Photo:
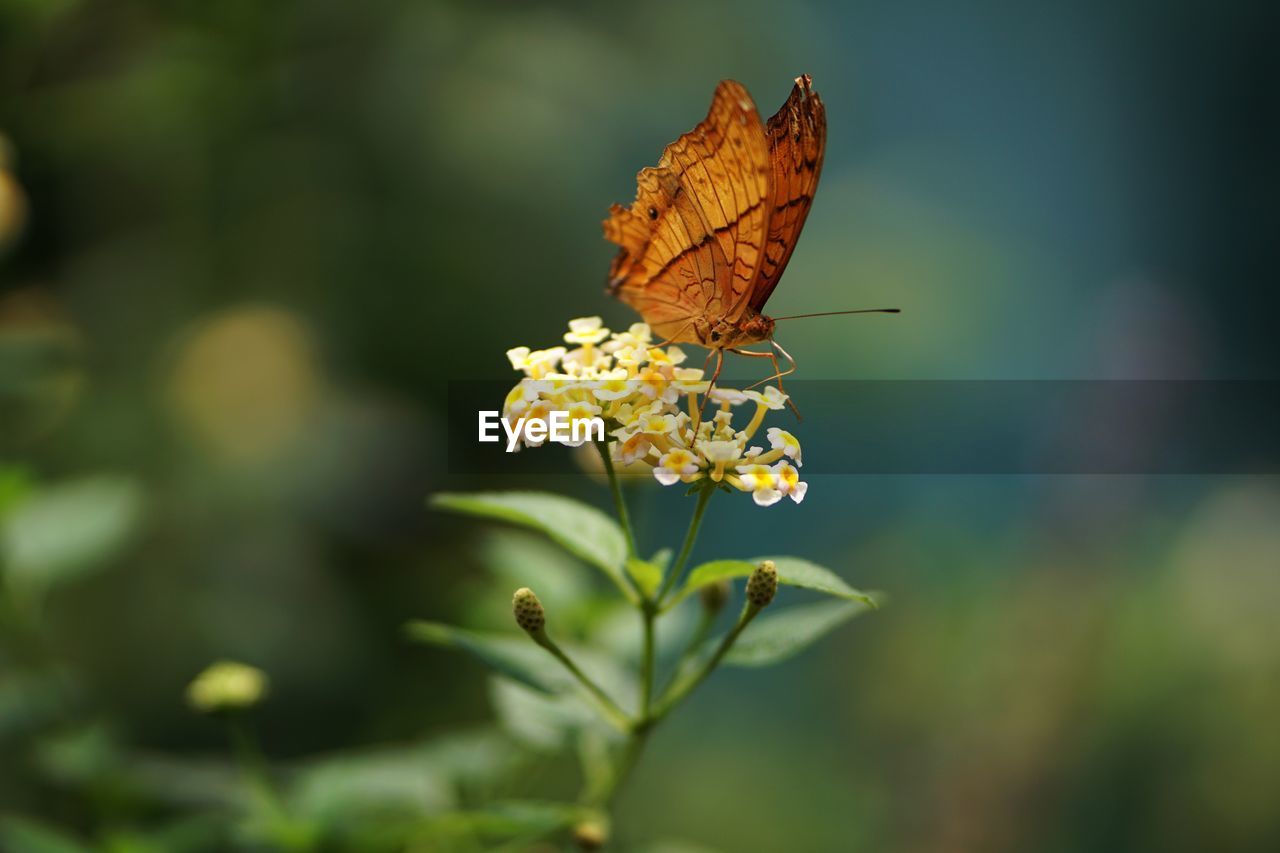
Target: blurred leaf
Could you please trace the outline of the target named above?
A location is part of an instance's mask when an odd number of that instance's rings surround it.
[[[466,494],[444,493],[433,496],[430,502],[434,507],[467,514],[499,519],[541,531],[570,552],[604,571],[622,590],[629,591],[623,572],[626,555],[625,539],[621,528],[608,516],[594,507],[559,495],[531,492],[503,492]]]
[[[6,567],[8,579],[16,586],[37,591],[75,578],[101,565],[115,554],[135,529],[141,517],[142,493],[138,485],[128,478],[105,475],[92,477],[39,490],[13,508],[0,525],[0,563]]]
[[[481,727],[463,731],[454,731],[432,739],[423,745],[420,755],[422,761],[442,774],[455,786],[490,785],[519,764],[522,757],[512,747],[512,741],[494,726],[486,725]]]
[[[720,853],[717,849],[693,842],[671,839],[666,839],[651,843],[641,848],[641,853]]]
[[[641,593],[647,597],[657,590],[662,581],[664,571],[655,563],[637,558],[629,558],[626,562],[627,572],[635,582]]]
[[[290,792],[291,814],[326,825],[344,820],[390,813],[426,815],[442,811],[454,805],[450,781],[444,773],[426,762],[420,748],[391,747],[329,757],[309,764],[296,775]]]
[[[839,601],[793,606],[775,614],[767,612],[759,616],[742,634],[724,659],[724,663],[737,666],[751,667],[772,665],[792,657],[846,621],[868,610],[869,606],[859,601]]]
[[[226,816],[215,814],[199,814],[182,818],[154,829],[116,828],[109,830],[101,842],[100,850],[104,853],[189,853],[206,853],[211,850],[231,849],[231,825]]]
[[[599,727],[588,727],[580,730],[577,734],[575,745],[582,773],[585,792],[602,792],[613,778],[614,766],[610,751],[611,740],[606,731]],[[586,801],[594,801],[589,796]]]
[[[491,695],[500,723],[512,737],[535,748],[559,750],[566,745],[568,735],[587,727],[606,725],[595,703],[573,677],[551,655],[545,655],[551,670],[546,673],[546,680],[557,688],[557,695],[537,692],[507,678],[495,677],[491,683]],[[635,673],[621,665],[617,658],[584,648],[562,646],[583,671],[624,708],[634,707],[639,693]],[[610,727],[607,732],[612,735],[615,730]],[[637,620],[633,611],[629,616]],[[640,633],[633,625],[633,633]]]
[[[420,840],[430,843],[438,843],[451,838],[475,838],[492,844],[497,842],[532,841],[572,826],[590,812],[581,806],[573,804],[537,801],[505,801],[492,804],[482,809],[447,813],[429,819],[420,825]]]
[[[103,724],[95,723],[57,731],[40,740],[36,745],[35,759],[44,774],[49,778],[70,787],[80,786],[105,777],[117,766],[120,758],[116,743],[110,732]]]
[[[497,671],[527,686],[544,693],[553,693],[555,681],[548,676],[548,671],[559,667],[558,662],[526,636],[485,634],[451,626],[422,620],[414,620],[405,625],[406,634],[412,639],[436,646],[467,651]]]
[[[129,789],[156,802],[185,807],[243,807],[252,799],[245,786],[243,773],[228,759],[190,758],[180,759],[158,754],[137,752],[130,755],[120,769],[121,779]]]
[[[541,538],[523,531],[508,529],[495,529],[488,532],[480,544],[479,551],[483,563],[494,575],[510,582],[515,587],[525,586],[535,590],[542,600],[553,603],[572,602],[585,598],[590,592],[589,575],[581,563]]]
[[[495,676],[490,681],[490,696],[499,722],[512,738],[535,750],[558,751],[564,747],[571,733],[591,728],[597,717],[594,710],[575,694],[551,695],[534,691],[508,678]]]
[[[0,466],[0,519],[4,516],[9,509],[19,504],[32,491],[33,485],[29,473],[20,467]]]
[[[611,657],[625,661],[638,662],[642,653],[643,636],[641,626],[641,618],[636,608],[615,598],[609,607],[601,609],[599,617],[588,636],[591,648],[608,652]],[[670,657],[683,650],[697,623],[700,610],[690,607],[672,607],[659,613],[655,639],[658,658]]]
[[[873,598],[867,594],[853,588],[832,571],[804,559],[792,557],[762,557],[751,561],[739,560],[722,560],[705,563],[694,568],[673,603],[678,602],[702,587],[723,579],[749,576],[758,564],[765,559],[773,560],[777,568],[779,582],[784,585],[811,590],[861,603],[873,608],[877,606]]]
[[[14,733],[22,734],[58,717],[68,691],[68,685],[60,672],[46,671],[39,673],[26,673],[4,672],[0,680],[0,742]]]
[[[88,853],[90,848],[73,837],[58,829],[25,817],[14,815],[2,815],[0,819],[0,849],[8,853]]]

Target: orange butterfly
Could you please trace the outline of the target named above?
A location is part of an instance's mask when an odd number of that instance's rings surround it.
[[[707,118],[666,147],[657,165],[639,171],[637,197],[629,209],[615,203],[603,225],[606,238],[622,247],[610,267],[609,292],[637,310],[658,336],[668,343],[684,342],[704,346],[717,355],[717,377],[725,350],[774,360],[777,378],[794,371],[794,361],[772,338],[775,320],[762,313],[790,258],[810,208],[822,167],[827,128],[825,110],[808,74],[800,76],[784,105],[763,125],[754,102],[741,84],[727,79],[717,86]],[[772,348],[768,353],[744,351],[741,346],[768,340]],[[778,372],[774,348],[792,364],[786,372]]]

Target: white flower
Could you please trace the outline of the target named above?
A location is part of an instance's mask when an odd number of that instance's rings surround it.
[[[650,367],[641,372],[638,377],[639,383],[638,387],[643,394],[651,399],[660,400],[666,403],[675,403],[679,397],[679,391],[665,374],[657,369]]]
[[[770,506],[782,499],[783,493],[779,490],[777,478],[773,469],[764,465],[739,466],[737,470],[744,488],[752,492],[754,502],[760,506]]]
[[[599,316],[573,319],[569,321],[570,331],[564,335],[565,342],[588,345],[594,345],[609,336],[609,329],[602,327],[602,320]]]
[[[709,380],[703,379],[704,370],[696,368],[676,368],[673,372],[673,386],[681,393],[688,394],[705,393],[710,385]]]
[[[747,401],[749,398],[745,392],[735,389],[718,386],[710,391],[708,397],[715,402],[735,406]]]
[[[649,326],[644,323],[635,323],[625,332],[614,333],[608,341],[600,346],[605,352],[614,354],[623,349],[637,349],[641,351],[647,350],[651,339],[651,332]]]
[[[771,446],[775,450],[781,450],[784,455],[792,459],[798,467],[801,463],[801,447],[797,438],[791,433],[776,427],[770,427],[766,433]]]
[[[678,427],[677,418],[673,415],[664,413],[659,409],[656,411],[652,410],[638,418],[634,424],[634,428],[640,432],[651,435],[659,435],[674,434]]]
[[[516,449],[546,442],[529,440],[528,424],[536,420],[547,421],[553,412],[566,413],[571,427],[590,417],[605,419],[613,458],[626,465],[641,463],[653,467],[655,479],[666,485],[709,481],[752,493],[755,503],[769,506],[786,496],[799,503],[808,487],[799,479],[800,443],[792,433],[776,427],[768,429],[768,450],[750,444],[768,413],[783,408],[788,398],[779,388],[767,387],[760,392],[713,387],[702,369],[680,367],[687,357],[678,347],[654,347],[650,328],[642,323],[633,324],[627,331],[611,334],[598,316],[572,319],[564,341],[575,347],[556,346],[541,351],[517,346],[506,353],[512,367],[525,375],[504,399],[503,412],[513,421],[526,418]],[[756,404],[745,427],[735,423],[735,408],[748,401]],[[700,396],[714,401],[714,410],[703,414]]]
[[[680,447],[669,451],[660,458],[658,465],[654,470],[655,477],[662,485],[671,485],[679,481],[690,482],[695,479],[700,470],[693,453]]]
[[[529,347],[524,346],[509,349],[506,354],[513,368],[522,371],[526,371],[529,366],[529,358],[531,351]]]
[[[801,503],[807,491],[807,484],[799,480],[799,471],[787,461],[780,461],[772,469],[776,479],[776,486],[781,495],[791,497],[796,504]]]
[[[788,398],[780,389],[772,386],[767,386],[762,393],[749,390],[743,392],[745,397],[770,410],[779,410],[784,407]]]
[[[558,362],[566,352],[566,348],[557,346],[546,350],[537,350],[528,354],[524,370],[529,377],[539,379],[554,373]]]
[[[618,459],[625,465],[630,465],[647,457],[652,447],[651,437],[643,433],[637,433],[619,443],[617,450]]]
[[[686,358],[685,353],[677,347],[673,346],[665,350],[660,348],[650,348],[647,352],[649,363],[656,366],[669,366],[673,367],[684,362]]]
[[[727,464],[738,460],[742,452],[742,447],[737,441],[719,440],[698,442],[698,448],[706,460],[712,464]]]

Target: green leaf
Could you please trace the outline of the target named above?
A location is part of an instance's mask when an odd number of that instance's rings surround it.
[[[701,564],[691,570],[682,588],[668,606],[673,606],[701,588],[723,579],[749,576],[755,568],[755,564],[742,560],[718,560]]]
[[[431,505],[445,510],[502,520],[540,531],[572,553],[602,570],[624,591],[630,591],[623,574],[627,548],[623,531],[609,516],[594,507],[557,495],[533,492],[496,492],[469,494],[443,493],[432,496]]]
[[[851,601],[855,601],[874,609],[877,605],[873,598],[867,594],[848,585],[843,579],[830,570],[801,558],[784,556],[758,558],[752,562],[756,564],[767,559],[775,563],[781,584],[811,590]]]
[[[138,485],[130,479],[114,476],[95,476],[39,490],[11,508],[0,525],[0,564],[4,564],[10,582],[19,587],[36,592],[73,579],[103,564],[125,544],[141,519],[142,493]]]
[[[422,620],[415,620],[406,624],[405,631],[411,639],[440,647],[459,649],[468,652],[498,672],[539,692],[554,693],[560,680],[554,676],[559,664],[555,659],[526,636],[487,634]]]
[[[434,766],[426,761],[421,748],[406,748],[397,746],[333,756],[309,764],[295,775],[290,793],[291,814],[326,825],[360,817],[393,814],[424,815],[435,814],[456,806],[450,780]]]
[[[25,817],[14,815],[0,816],[0,849],[12,853],[88,853],[90,848],[61,830]]]
[[[735,666],[754,667],[771,665],[792,657],[846,621],[868,610],[870,606],[859,601],[835,601],[789,607],[778,612],[762,614],[746,629],[725,657],[723,662]]]
[[[672,604],[677,603],[700,588],[722,579],[749,576],[758,564],[765,559],[772,560],[777,567],[779,582],[784,585],[807,589],[852,601],[856,601],[875,609],[877,605],[872,597],[850,586],[834,572],[804,559],[793,557],[763,557],[751,561],[739,560],[722,560],[701,564],[691,571],[686,582]]]
[[[647,597],[652,595],[662,582],[663,570],[655,563],[637,558],[629,558],[626,563],[627,572],[635,582],[641,593]]]
[[[531,587],[546,601],[561,604],[583,600],[591,594],[591,571],[578,560],[544,538],[533,533],[511,528],[493,528],[478,542],[478,553],[482,562],[496,577],[510,584],[512,589],[519,587]]]

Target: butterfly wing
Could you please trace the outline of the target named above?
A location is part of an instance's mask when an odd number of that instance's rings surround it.
[[[807,74],[796,79],[791,95],[766,125],[771,163],[771,176],[768,206],[768,230],[763,259],[749,300],[750,308],[761,311],[778,283],[791,256],[810,209],[822,168],[827,130],[825,109]]]
[[[621,246],[610,271],[610,291],[637,310],[660,338],[702,344],[694,330],[695,320],[736,319],[746,307],[761,267],[768,215],[770,160],[763,124],[752,100],[740,83],[726,80],[717,87],[707,119],[666,147],[657,166],[644,169],[637,176],[638,193],[630,209],[614,204],[604,225],[605,237]]]

